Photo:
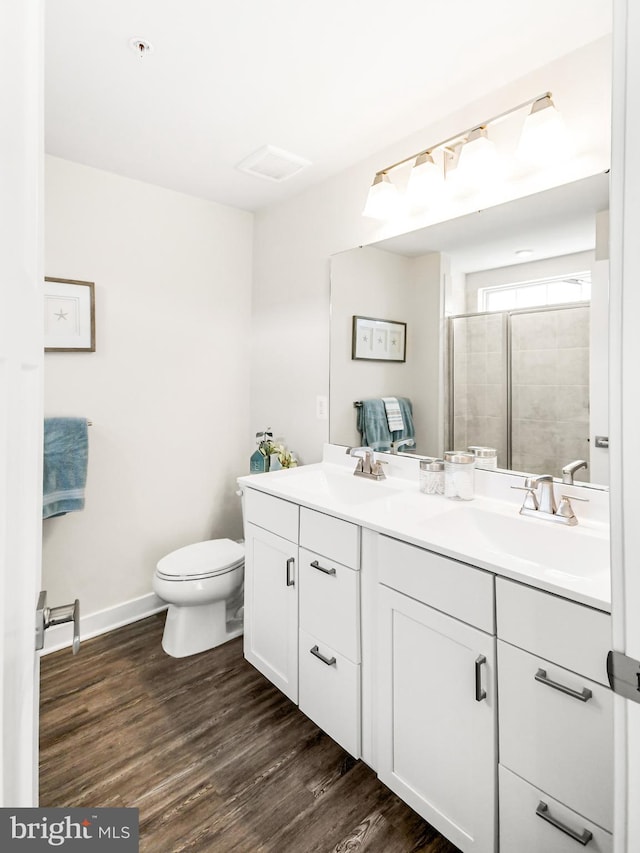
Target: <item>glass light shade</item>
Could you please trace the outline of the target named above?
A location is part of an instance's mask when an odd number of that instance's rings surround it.
[[[438,201],[442,196],[444,188],[444,175],[443,168],[437,165],[430,153],[422,153],[417,157],[409,178],[407,193],[410,204],[414,207],[426,207]]]
[[[471,188],[482,188],[496,180],[500,172],[499,158],[494,143],[488,138],[486,128],[478,128],[471,133],[461,149],[456,170],[456,180],[459,185],[466,185]]]
[[[399,202],[398,192],[396,187],[385,173],[376,174],[376,175],[370,188],[365,207],[363,211],[363,215],[375,219],[388,219],[395,213],[398,208]]]
[[[571,153],[567,132],[562,117],[553,103],[549,95],[534,102],[530,113],[527,117],[522,131],[517,151],[517,157],[525,162],[537,165],[544,166],[565,161]]]

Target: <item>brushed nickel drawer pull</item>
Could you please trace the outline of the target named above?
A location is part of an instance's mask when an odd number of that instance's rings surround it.
[[[584,688],[580,691],[574,690],[550,679],[547,677],[546,670],[539,668],[534,676],[535,680],[550,687],[579,700],[579,701],[586,702],[592,698],[592,691],[588,688]]]
[[[564,824],[556,818],[552,817],[548,811],[548,805],[541,800],[536,809],[536,815],[544,820],[582,845],[585,846],[590,842],[593,837],[592,833],[586,829],[579,833]]]
[[[328,569],[320,565],[316,559],[310,563],[310,566],[316,569],[325,574],[330,575],[336,575],[336,569],[332,568]]]
[[[475,661],[475,698],[478,703],[487,697],[486,691],[482,688],[481,669],[482,665],[486,663],[486,656],[480,654]]]
[[[336,663],[336,657],[327,658],[320,653],[318,645],[316,645],[310,649],[311,654],[312,654],[323,662],[326,666],[334,666]]]
[[[289,557],[286,562],[286,586],[295,586],[295,579],[292,570],[295,565],[295,557]]]

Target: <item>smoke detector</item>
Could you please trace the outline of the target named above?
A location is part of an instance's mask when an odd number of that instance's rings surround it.
[[[281,182],[293,176],[303,169],[311,165],[308,160],[271,145],[266,145],[255,152],[237,164],[236,168],[248,174],[277,182]]]
[[[133,38],[129,42],[130,48],[141,58],[143,58],[153,51],[153,47],[150,43],[143,39]]]

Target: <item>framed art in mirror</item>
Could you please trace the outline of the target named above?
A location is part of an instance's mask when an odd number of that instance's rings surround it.
[[[352,360],[361,360],[392,361],[406,362],[406,322],[392,321],[354,315],[352,331]]]
[[[95,352],[95,315],[94,282],[46,277],[44,287],[44,330],[45,352]]]

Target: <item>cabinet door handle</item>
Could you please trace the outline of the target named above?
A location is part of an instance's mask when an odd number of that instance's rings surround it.
[[[310,649],[310,653],[319,659],[328,666],[332,666],[336,665],[336,658],[334,657],[328,658],[320,653],[318,645],[316,645]]]
[[[536,815],[544,820],[582,845],[585,846],[590,842],[593,836],[589,830],[585,829],[580,833],[572,829],[564,824],[556,818],[549,814],[548,805],[541,800],[536,809]]]
[[[578,691],[565,686],[548,678],[545,670],[539,668],[534,676],[535,680],[550,687],[579,700],[579,701],[586,702],[592,698],[592,691],[587,688],[583,688],[582,691]]]
[[[289,557],[286,562],[286,586],[295,586],[295,579],[294,575],[293,570],[295,566],[295,557]]]
[[[482,687],[482,678],[481,669],[482,665],[486,663],[486,656],[480,654],[475,661],[475,698],[478,703],[486,698],[486,692]]]
[[[332,568],[328,569],[320,565],[316,559],[310,563],[310,566],[328,575],[336,575],[336,569]]]

